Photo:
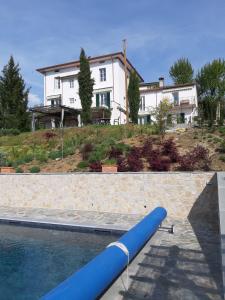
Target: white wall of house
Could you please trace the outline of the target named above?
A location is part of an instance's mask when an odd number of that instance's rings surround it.
[[[139,111],[139,123],[146,123],[147,121],[146,116],[150,115],[151,120],[154,119],[152,112],[158,105],[163,99],[167,99],[172,104],[176,107],[176,111],[173,111],[172,116],[177,115],[184,114],[185,122],[186,123],[193,121],[193,117],[197,115],[197,109],[198,105],[197,98],[197,89],[195,84],[191,84],[188,86],[183,86],[177,87],[172,85],[171,88],[166,87],[159,89],[151,89],[146,86],[140,86],[140,94],[142,102]],[[189,108],[183,104],[188,103]],[[144,101],[144,106],[143,104]]]
[[[125,106],[126,108],[125,97],[125,81],[124,66],[118,57],[107,56],[107,58],[96,61],[90,62],[90,68],[92,76],[95,82],[93,92],[92,107],[97,107],[96,94],[100,95],[99,100],[99,106],[107,106],[110,102],[111,115],[111,124],[122,124],[126,123]],[[197,90],[195,84],[175,86],[164,86],[164,80],[161,79],[158,88],[156,84],[144,84],[140,85],[140,95],[142,100],[144,99],[145,105],[139,108],[139,122],[142,124],[147,122],[151,119],[153,119],[152,112],[163,99],[168,99],[172,104],[176,104],[174,115],[184,114],[185,122],[187,123],[193,120],[193,116],[197,115],[197,108],[198,104],[197,99]],[[79,96],[79,87],[78,80],[79,66],[73,67],[65,66],[57,68],[55,65],[55,71],[48,71],[44,72],[44,105],[57,104],[60,100],[62,105],[82,110],[81,103]],[[100,71],[104,67],[106,76],[105,80],[101,80]],[[189,103],[189,107],[180,104],[185,101]],[[102,95],[107,95],[107,101]],[[56,80],[59,80],[59,84],[56,84]],[[110,101],[108,98],[110,94]],[[52,70],[54,68],[48,68]]]
[[[118,109],[118,105],[125,109],[125,94],[124,69],[122,63],[117,59],[110,60],[109,59],[102,63],[91,63],[90,68],[92,75],[92,77],[95,81],[93,93],[92,103],[92,107],[96,107],[96,94],[107,92],[111,93],[110,94],[111,123],[112,124],[121,124],[125,123],[125,114]],[[47,72],[44,76],[44,105],[51,105],[51,101],[56,101],[60,96],[61,104],[72,108],[81,109],[81,104],[79,96],[79,91],[78,78],[79,68],[64,68],[66,69],[61,69],[56,72],[54,71]],[[106,80],[101,82],[100,77],[100,68],[105,68],[106,72]],[[60,81],[60,86],[57,86],[56,81],[58,77]],[[71,85],[71,80],[73,81],[72,86]]]

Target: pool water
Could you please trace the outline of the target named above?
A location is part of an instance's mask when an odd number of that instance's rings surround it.
[[[44,229],[20,226],[0,224],[0,300],[32,300],[38,299],[65,279],[89,261],[105,248],[109,243],[118,239],[118,235],[107,233],[93,233]]]

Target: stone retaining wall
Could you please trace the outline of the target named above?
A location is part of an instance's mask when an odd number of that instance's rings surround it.
[[[199,210],[203,210],[208,208],[208,201],[205,201],[205,197],[213,200],[217,191],[217,185],[213,178],[215,174],[211,172],[205,173],[165,173],[112,173],[108,174],[100,173],[51,174],[0,174],[0,206],[66,209],[83,210],[104,212],[130,214],[145,214],[157,206],[162,206],[167,209],[169,217],[180,219],[187,218],[191,210],[196,202],[200,203]],[[203,199],[201,195],[205,195]]]

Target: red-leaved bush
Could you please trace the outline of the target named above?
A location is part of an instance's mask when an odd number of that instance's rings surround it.
[[[102,167],[101,162],[97,162],[99,161],[95,162],[94,162],[89,165],[90,172],[101,172],[102,171]]]
[[[178,161],[179,159],[179,155],[176,144],[175,143],[173,139],[171,138],[166,140],[162,143],[162,155],[168,156],[170,159],[170,161],[174,163]]]
[[[53,132],[45,132],[43,135],[46,140],[49,141],[49,140],[54,138],[55,136],[56,138],[56,134]]]
[[[126,158],[122,157],[119,157],[117,160],[118,172],[125,172],[129,171],[129,168],[128,167]]]
[[[141,149],[137,147],[132,147],[130,152],[127,158],[127,162],[129,171],[134,172],[138,172],[142,170],[143,168],[143,163],[141,159],[142,153],[142,149]]]
[[[171,163],[170,159],[166,157],[160,157],[160,156],[155,159],[150,161],[149,163],[151,170],[156,171],[169,171],[170,167],[170,163]]]
[[[142,156],[146,158],[148,158],[151,154],[153,147],[153,140],[150,138],[146,140],[142,148]]]
[[[207,171],[208,170],[210,169],[210,162],[209,153],[208,149],[207,149],[200,145],[197,145],[195,148],[188,153],[179,158],[179,165],[178,169],[184,171],[203,170]]]

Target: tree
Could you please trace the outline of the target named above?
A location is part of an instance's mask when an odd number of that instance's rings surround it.
[[[91,111],[92,99],[93,93],[94,79],[91,78],[91,74],[89,62],[85,54],[85,52],[83,48],[81,49],[80,58],[80,71],[78,75],[79,91],[79,96],[81,101],[82,111],[81,116],[82,120],[85,125],[91,123]]]
[[[18,64],[15,64],[13,57],[11,56],[7,65],[3,68],[2,75],[0,78],[0,128],[4,128],[8,129],[13,128],[18,129],[21,131],[25,131],[29,129],[29,117],[27,109],[29,89],[27,89],[24,81],[20,73],[20,69]]]
[[[155,109],[153,112],[153,116],[155,117],[156,123],[159,133],[160,134],[162,139],[164,138],[165,133],[166,129],[167,119],[169,113],[172,108],[172,104],[167,100],[169,99],[163,99]]]
[[[196,80],[197,83],[199,100],[200,100],[199,105],[202,110],[202,115],[204,119],[208,121],[208,125],[212,126],[216,118],[219,123],[223,123],[224,113],[225,91],[225,60],[218,59],[211,62],[207,64],[201,68],[197,75]]]
[[[193,80],[194,71],[191,64],[188,59],[184,58],[180,58],[172,65],[169,72],[170,76],[175,84],[183,84],[192,82]]]
[[[129,102],[130,116],[133,123],[137,124],[138,122],[138,113],[140,101],[139,81],[139,79],[136,73],[137,72],[132,71],[130,75],[128,90],[128,98]]]

